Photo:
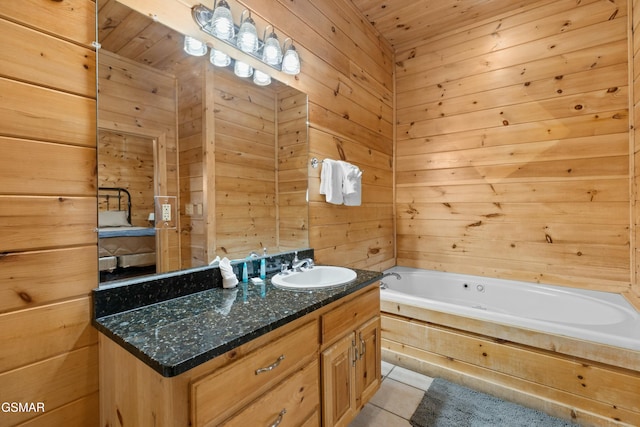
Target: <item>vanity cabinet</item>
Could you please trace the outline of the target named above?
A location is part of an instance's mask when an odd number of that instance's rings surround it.
[[[101,425],[166,426],[176,427],[243,426],[315,427],[346,424],[366,402],[380,385],[380,342],[379,285],[374,283],[273,329],[187,371],[172,377],[165,377],[114,341],[100,333]],[[348,416],[326,417],[344,406],[345,400],[351,408]]]
[[[247,404],[251,406],[234,418],[230,425],[242,425],[241,421],[247,416],[255,416],[258,412],[268,418],[272,418],[271,423],[266,422],[259,425],[270,425],[279,418],[305,420],[317,407],[312,402],[317,402],[319,397],[319,373],[316,355],[318,330],[317,322],[311,321],[278,339],[265,345],[246,356],[224,367],[193,381],[190,387],[191,418],[195,427],[201,427],[218,425]],[[268,399],[260,398],[268,391]],[[264,406],[265,399],[270,405]]]
[[[322,412],[323,426],[347,426],[378,389],[381,381],[381,364],[379,298],[378,292],[372,290],[357,300],[348,302],[322,316],[323,339],[321,357],[321,367],[323,390]]]

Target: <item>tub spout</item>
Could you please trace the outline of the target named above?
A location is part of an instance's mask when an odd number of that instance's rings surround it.
[[[381,277],[380,288],[383,289],[387,289],[388,287],[388,285],[382,281],[385,277],[394,276],[397,280],[401,280],[401,276],[399,273],[393,272],[389,272],[382,275],[384,276]]]

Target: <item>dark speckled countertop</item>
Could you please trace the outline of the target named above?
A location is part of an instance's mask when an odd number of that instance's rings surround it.
[[[381,273],[354,269],[357,273],[357,278],[349,284],[329,289],[309,291],[294,291],[275,288],[268,279],[264,285],[240,284],[234,289],[223,289],[218,287],[117,313],[94,318],[93,325],[101,332],[119,344],[165,377],[176,376],[245,343],[360,289],[380,279]]]

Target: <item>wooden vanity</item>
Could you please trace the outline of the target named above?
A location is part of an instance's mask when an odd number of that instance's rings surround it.
[[[328,302],[301,315],[284,313],[289,319],[278,326],[175,376],[164,375],[125,345],[112,339],[101,325],[100,339],[101,425],[108,426],[258,426],[347,426],[380,386],[381,378],[380,317],[379,281],[369,279]],[[296,299],[310,296],[305,294],[297,295],[281,294]],[[287,291],[272,289],[273,295]],[[235,304],[247,304],[237,298]],[[223,320],[233,322],[232,317]]]

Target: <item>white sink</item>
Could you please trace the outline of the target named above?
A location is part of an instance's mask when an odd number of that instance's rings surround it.
[[[314,266],[313,268],[299,272],[290,272],[287,274],[279,273],[272,277],[271,281],[273,285],[280,288],[293,289],[320,289],[343,285],[352,281],[357,277],[357,273],[350,269],[344,267],[332,266]]]

